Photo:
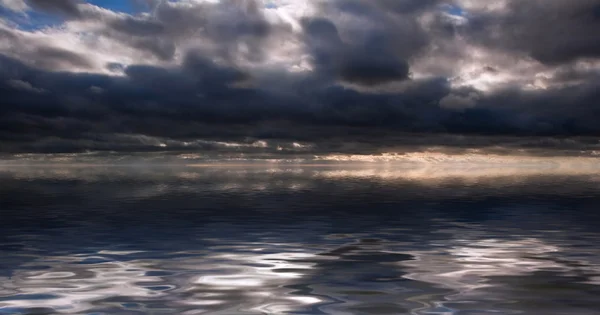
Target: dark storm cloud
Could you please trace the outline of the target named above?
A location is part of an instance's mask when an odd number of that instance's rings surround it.
[[[168,148],[181,150],[216,149],[216,145],[195,141],[199,139],[215,141],[255,141],[260,138],[275,141],[302,141],[316,143],[318,150],[368,150],[395,145],[399,141],[416,144],[449,144],[434,137],[397,137],[404,132],[524,135],[539,134],[597,134],[600,130],[593,122],[600,114],[594,111],[592,103],[566,116],[561,115],[561,108],[568,106],[574,95],[586,95],[580,100],[589,102],[598,98],[591,87],[586,93],[575,91],[567,98],[562,90],[550,95],[527,95],[507,92],[488,99],[487,109],[470,109],[463,112],[441,109],[436,103],[450,92],[446,80],[440,79],[413,83],[403,93],[385,94],[367,94],[337,86],[318,88],[284,99],[259,89],[235,88],[232,84],[246,77],[242,71],[217,65],[191,53],[183,66],[169,69],[149,66],[131,66],[126,69],[126,77],[118,78],[99,75],[59,73],[36,70],[8,58],[2,58],[1,85],[4,105],[0,111],[0,136],[3,140],[3,151],[42,151],[46,152],[92,150],[164,150],[160,143],[168,144]],[[538,110],[538,104],[547,104],[550,99],[556,114]],[[90,87],[102,88],[102,93],[90,93]],[[29,87],[46,91],[42,94],[28,91]],[[515,104],[512,108],[504,108],[499,105],[508,102]],[[520,106],[526,109],[531,117],[523,117]],[[22,84],[15,88],[15,80],[26,82]]]
[[[469,24],[467,34],[489,46],[521,51],[543,63],[550,64],[559,64],[575,60],[579,58],[600,58],[600,2],[596,0],[576,0],[572,1],[558,0],[543,0],[515,1],[508,1],[508,9],[474,16]]]
[[[217,3],[203,3],[190,8],[175,3],[163,2],[158,5],[155,10],[155,19],[164,25],[167,36],[176,40],[185,42],[192,38],[201,38],[204,42],[203,46],[210,43],[216,46],[216,53],[221,57],[231,62],[238,57],[253,60],[258,60],[262,59],[264,52],[269,46],[267,40],[275,37],[281,33],[288,33],[289,29],[274,26],[267,22],[258,1],[251,0],[247,1],[224,0]],[[247,48],[247,52],[240,51],[242,44]]]
[[[314,144],[313,151],[375,152],[380,148],[407,145],[487,146],[502,143],[516,143],[509,137],[562,136],[600,136],[600,77],[594,67],[576,65],[572,61],[582,58],[595,58],[596,33],[590,31],[598,22],[592,1],[549,1],[545,8],[540,1],[510,2],[508,11],[475,12],[468,22],[457,25],[444,13],[441,1],[384,1],[337,0],[324,3],[317,15],[302,19],[298,31],[288,24],[271,22],[257,2],[225,0],[218,3],[203,3],[192,6],[182,2],[154,2],[152,14],[133,16],[115,14],[72,2],[58,1],[52,5],[30,2],[31,7],[65,14],[77,21],[94,22],[98,35],[141,52],[127,57],[140,60],[140,64],[109,63],[105,68],[120,76],[69,72],[64,69],[95,69],[91,58],[71,50],[26,37],[23,32],[0,27],[0,44],[5,43],[0,60],[0,151],[41,151],[46,152],[96,150],[138,151],[159,150],[218,150],[232,147],[241,150],[272,150],[295,141]],[[525,52],[545,64],[554,74],[544,79],[547,89],[529,90],[508,84],[486,92],[467,86],[453,86],[452,78],[457,70],[453,58],[466,58],[466,49],[455,41],[458,36],[471,45],[482,45],[500,56]],[[249,62],[263,62],[287,40],[302,45],[314,70],[294,72],[274,67],[267,70],[242,66]],[[440,60],[443,75],[411,76],[413,69],[423,55],[436,50],[452,58]],[[497,66],[479,65],[480,73],[499,76],[508,70]],[[514,146],[544,146],[532,139]],[[148,57],[162,61],[169,66],[149,65]],[[270,141],[270,149],[253,143],[261,139]],[[541,32],[556,27],[572,32]],[[71,3],[80,13],[67,13]],[[589,146],[581,141],[572,147]],[[556,25],[539,25],[553,20]],[[244,145],[226,147],[229,142]],[[421,22],[426,17],[432,21],[428,24]]]
[[[411,0],[373,0],[369,1],[363,0],[334,0],[340,8],[347,10],[356,10],[357,12],[362,11],[365,5],[372,5],[387,12],[402,14],[413,14],[435,6],[444,2],[439,0],[423,0],[419,1]]]
[[[329,75],[344,81],[368,86],[407,79],[409,74],[409,65],[408,60],[425,47],[428,41],[428,36],[417,21],[417,16],[409,14],[432,5],[437,1],[401,1],[396,3],[381,1],[339,0],[323,4],[324,17],[304,19],[303,24],[306,35],[306,40],[316,66],[322,75]],[[340,13],[346,14],[340,18]]]
[[[33,69],[11,59],[3,58],[2,87],[5,103],[1,113],[3,139],[18,139],[20,144],[48,143],[48,139],[76,139],[79,144],[85,139],[115,134],[144,134],[149,136],[185,140],[201,138],[220,140],[252,138],[316,139],[334,136],[345,137],[347,129],[381,125],[395,130],[394,123],[402,121],[410,125],[410,116],[418,116],[417,101],[408,96],[370,96],[339,87],[324,88],[283,100],[262,90],[230,87],[234,83],[245,78],[246,74],[231,68],[224,68],[191,53],[181,68],[168,69],[146,66],[134,66],[126,68],[126,78],[111,78],[105,76],[47,72]],[[432,95],[444,93],[444,82],[414,88],[411,94],[425,99]],[[38,95],[14,87],[8,80],[27,80],[31,86],[48,91],[47,95]],[[88,93],[91,86],[102,89],[103,93]]]
[[[344,43],[339,36],[336,26],[329,20],[321,18],[305,21],[304,25],[315,63],[319,71],[330,72],[321,74],[331,74],[345,81],[362,84],[373,85],[390,81],[400,81],[407,78],[409,68],[408,63],[395,54],[384,39],[374,37],[370,38],[370,42],[355,45]]]
[[[552,81],[555,82],[571,84],[577,84],[589,82],[600,82],[600,71],[592,69],[579,69],[571,65],[566,65],[556,70],[555,74],[552,78]]]
[[[512,123],[515,127],[525,131],[543,133],[549,133],[568,135],[578,135],[585,134],[600,135],[600,127],[597,122],[600,117],[600,80],[596,80],[576,85],[561,87],[550,90],[532,91],[523,91],[515,89],[498,91],[481,102],[488,108],[508,110],[513,113]]]
[[[337,0],[332,1],[329,8],[325,8],[324,12],[337,22],[341,28],[345,38],[359,45],[376,45],[380,47],[385,47],[399,57],[405,59],[409,59],[423,50],[431,40],[431,35],[424,28],[419,20],[427,7],[437,13],[438,8],[434,6],[439,1],[401,1],[393,3],[389,1],[381,0],[370,1],[362,0]]]

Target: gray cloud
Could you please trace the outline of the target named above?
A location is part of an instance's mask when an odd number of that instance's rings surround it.
[[[110,28],[123,33],[136,36],[154,36],[161,35],[165,30],[165,26],[161,23],[159,21],[155,21],[142,18],[136,18],[128,16],[120,19],[115,20],[109,23]]]
[[[594,1],[531,1],[525,2],[509,1],[503,10],[470,9],[462,16],[450,15],[441,1],[394,0],[386,1],[337,0],[320,3],[315,13],[297,17],[298,26],[262,7],[258,1],[226,1],[201,3],[162,1],[149,4],[153,11],[133,16],[71,1],[44,2],[30,1],[32,9],[58,13],[69,19],[65,27],[70,37],[60,42],[51,40],[62,33],[27,32],[0,25],[0,89],[3,105],[0,109],[1,151],[159,150],[222,150],[215,142],[253,143],[262,139],[281,146],[295,142],[312,143],[314,151],[370,151],[397,146],[454,145],[458,147],[514,143],[511,137],[529,139],[515,147],[541,146],[536,137],[592,137],[600,135],[598,56],[594,29],[598,21]],[[261,151],[269,149],[249,145],[242,148]],[[591,146],[585,141],[576,142],[579,147]]]
[[[337,27],[332,20],[324,18],[304,20],[304,26],[308,46],[313,58],[313,62],[322,75],[328,75],[349,82],[368,85],[374,85],[391,81],[400,81],[408,78],[409,66],[403,55],[394,49],[390,35],[380,31],[374,31],[363,36],[363,40],[356,42],[345,42],[341,37]]]
[[[51,13],[55,13],[67,16],[68,17],[80,17],[81,15],[80,9],[78,7],[79,0],[25,0],[29,5],[35,9],[40,9]]]
[[[62,70],[71,68],[84,68],[88,69],[93,67],[93,62],[84,55],[77,52],[72,51],[67,48],[58,47],[47,41],[42,41],[38,40],[34,37],[27,37],[21,32],[15,29],[3,28],[0,24],[0,34],[5,35],[0,38],[0,47],[4,47],[2,53],[16,57],[25,60],[35,67],[52,70]]]
[[[38,93],[42,93],[45,91],[42,89],[36,88],[34,87],[28,82],[20,80],[16,80],[12,79],[7,81],[6,84],[11,87],[15,89],[24,91],[29,92]]]
[[[444,2],[439,0],[424,0],[420,1],[408,0],[375,0],[370,2],[384,9],[385,10],[389,10],[396,13],[408,14],[412,14],[426,9],[429,9]]]
[[[32,51],[33,64],[42,68],[59,68],[60,66],[65,64],[76,67],[87,68],[91,68],[91,61],[84,56],[65,49],[55,47],[41,46]]]
[[[475,93],[471,93],[467,95],[450,94],[446,96],[440,100],[440,106],[443,108],[449,109],[462,110],[475,107],[477,103],[478,99],[478,95]]]
[[[284,27],[274,31],[275,26],[267,22],[257,0],[240,1],[224,0],[216,3],[208,2],[198,3],[192,6],[188,3],[164,1],[149,4],[153,9],[153,15],[136,16],[116,15],[111,12],[88,5],[80,6],[79,15],[71,15],[72,18],[88,21],[95,21],[103,25],[98,34],[120,43],[150,54],[162,60],[172,60],[178,46],[202,46],[206,48],[210,46],[214,53],[227,60],[233,62],[240,58],[245,59],[261,59],[264,50],[269,48],[267,39],[277,33],[290,31]]]
[[[469,24],[466,35],[471,36],[489,46],[496,46],[500,49],[510,49],[520,51],[543,63],[550,64],[558,64],[575,60],[579,58],[595,58],[600,57],[600,33],[596,30],[600,29],[600,3],[595,0],[577,0],[573,1],[555,0],[541,0],[521,1],[509,0],[505,10],[477,13]]]

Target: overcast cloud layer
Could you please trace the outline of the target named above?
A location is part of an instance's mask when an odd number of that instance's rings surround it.
[[[357,150],[408,145],[486,146],[524,138],[523,146],[559,146],[567,136],[583,147],[598,145],[595,137],[600,136],[600,0],[342,0],[312,1],[290,0],[133,0],[126,10],[73,0],[0,0],[0,152],[47,152],[101,150],[133,151],[146,150],[190,150],[224,148],[302,151],[311,148],[329,151]]]

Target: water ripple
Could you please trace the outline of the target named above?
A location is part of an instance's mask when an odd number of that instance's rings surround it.
[[[411,314],[415,315],[512,314],[596,314],[600,306],[600,234],[597,230],[600,187],[597,176],[585,175],[474,177],[415,177],[413,173],[383,177],[369,171],[337,170],[326,168],[275,170],[255,168],[239,170],[189,169],[184,172],[159,170],[84,170],[80,179],[76,170],[20,174],[18,170],[1,175],[0,200],[4,229],[0,232],[0,314]]]

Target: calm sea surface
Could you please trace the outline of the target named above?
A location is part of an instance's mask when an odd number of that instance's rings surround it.
[[[239,165],[206,167],[4,167],[0,169],[0,314],[445,314],[571,314],[600,314],[600,174],[583,173],[458,171],[439,170],[419,171],[356,167]]]

